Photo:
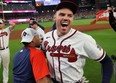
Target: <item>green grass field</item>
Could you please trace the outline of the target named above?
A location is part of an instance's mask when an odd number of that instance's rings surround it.
[[[82,20],[75,20],[73,21],[73,25],[83,25],[90,24],[90,22],[91,22],[95,19],[84,19]],[[17,24],[15,29],[13,30],[22,30],[28,27],[28,24]],[[54,23],[55,22],[40,22],[39,24],[47,28],[51,27]],[[105,24],[109,22],[106,21],[101,21],[97,22],[97,24],[101,24],[105,23]]]
[[[115,47],[116,43],[115,45],[116,39],[116,33],[111,29],[108,29],[104,30],[100,30],[85,32],[86,33],[91,35],[98,43],[100,45],[105,49],[103,50],[106,50],[109,56],[113,54],[116,54],[116,45]],[[101,67],[100,63],[94,61],[89,59],[87,59],[87,61],[86,65],[84,69],[85,71],[85,75],[90,81],[90,83],[101,83]],[[11,62],[10,60],[9,80],[9,83],[13,83],[12,74],[12,60],[13,58],[15,53],[23,46],[20,42],[20,40],[10,40],[9,44],[11,54],[10,57]],[[86,19],[84,20],[75,20],[73,24],[74,25],[90,24],[89,23],[94,19]],[[15,30],[18,30],[23,29],[29,26],[28,25],[28,24],[17,24]],[[53,22],[48,22],[44,23],[39,23],[45,27],[51,27],[53,24]],[[1,65],[0,74],[0,83],[2,83],[2,67]],[[111,83],[114,83],[114,74],[112,77]],[[98,22],[101,23],[109,23],[107,22]]]
[[[86,33],[91,35],[96,40],[99,45],[101,45],[104,50],[106,50],[107,53],[110,57],[112,54],[116,54],[116,46],[114,45],[116,45],[115,41],[116,43],[116,35],[115,37],[116,33],[116,32],[115,32],[111,29],[107,29],[105,30],[101,30],[86,32]],[[96,63],[95,61],[88,59],[87,58],[87,63],[85,67],[85,74],[90,81],[90,83],[102,83],[100,82],[101,76],[101,67],[100,63]],[[115,83],[114,80],[114,74],[112,77],[111,83]]]

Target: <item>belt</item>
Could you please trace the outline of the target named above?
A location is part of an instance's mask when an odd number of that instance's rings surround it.
[[[8,48],[8,46],[5,48],[0,48],[0,50],[4,50]]]
[[[51,78],[53,83],[62,83],[53,78]],[[80,79],[78,82],[74,82],[77,83],[81,83]]]

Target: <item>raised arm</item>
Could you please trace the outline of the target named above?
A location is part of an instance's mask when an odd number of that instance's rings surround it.
[[[108,7],[109,13],[109,23],[115,32],[116,32],[116,18],[114,16],[113,12],[114,12],[112,7]]]
[[[9,22],[9,29],[12,30],[14,29],[15,25],[15,23],[11,22]]]

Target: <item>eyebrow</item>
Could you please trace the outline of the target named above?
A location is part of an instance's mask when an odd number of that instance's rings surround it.
[[[59,15],[65,15],[67,13],[60,12]],[[72,17],[73,15],[74,14],[69,14],[67,15]]]

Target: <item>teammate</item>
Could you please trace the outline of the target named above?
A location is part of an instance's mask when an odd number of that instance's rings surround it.
[[[74,17],[77,11],[77,6],[72,2],[68,1],[64,1],[57,5],[55,14],[54,15],[54,20],[56,24],[56,30],[51,31],[45,34],[42,44],[43,49],[46,51],[46,56],[48,60],[50,70],[50,74],[52,79],[54,83],[84,83],[83,78],[84,73],[83,68],[85,64],[86,60],[87,57],[101,63],[102,67],[102,82],[100,83],[110,83],[111,77],[112,77],[113,67],[112,62],[108,55],[106,53],[96,42],[91,36],[83,33],[79,31],[72,28],[71,27]]]
[[[43,39],[43,38],[45,34],[44,30],[43,30],[39,27],[37,22],[35,20],[31,20],[29,23],[30,27],[36,30],[41,40],[44,40]],[[42,42],[43,41],[41,41],[41,42]]]
[[[49,81],[50,81],[48,77],[49,75],[49,73],[45,57],[42,51],[36,48],[36,45],[37,47],[40,43],[40,41],[37,33],[34,29],[30,28],[28,28],[23,31],[21,36],[22,38],[21,42],[25,45],[24,46],[19,52],[17,52],[13,59],[13,75],[14,83],[49,83]]]
[[[33,17],[31,17],[29,22],[32,21],[36,21],[37,23],[37,20]],[[39,24],[37,24],[38,26],[39,27],[43,30],[45,30],[45,28]],[[30,25],[29,27],[31,27]]]
[[[2,60],[3,68],[3,83],[8,83],[8,81],[9,77],[8,79],[9,74],[9,70],[10,56],[9,44],[9,40],[10,34],[14,27],[15,27],[15,23],[9,22],[10,25],[6,28],[5,27],[5,23],[6,21],[4,19],[0,18],[0,65]]]
[[[109,23],[115,32],[116,32],[116,18],[115,18],[113,13],[116,12],[116,9],[114,7],[108,6],[107,8],[109,11]]]

